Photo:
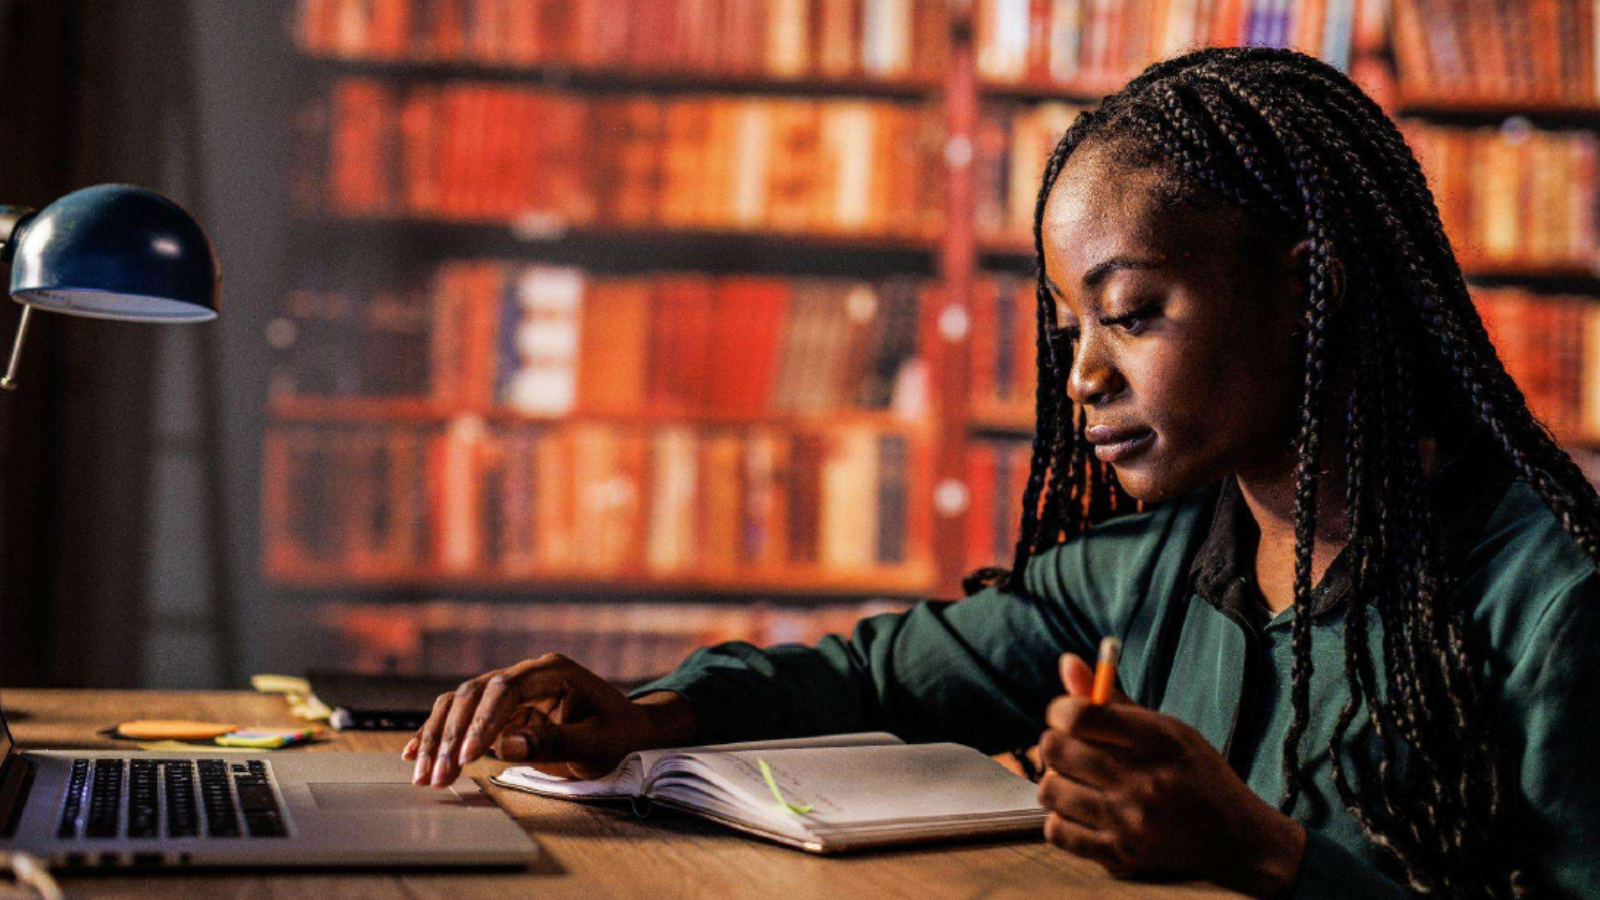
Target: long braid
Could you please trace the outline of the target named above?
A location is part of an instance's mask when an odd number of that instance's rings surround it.
[[[1304,359],[1295,450],[1295,606],[1290,693],[1293,719],[1284,740],[1284,810],[1316,797],[1299,752],[1310,715],[1312,558],[1319,507],[1318,473],[1329,457],[1343,464],[1353,592],[1344,619],[1344,670],[1351,697],[1339,713],[1329,755],[1336,792],[1383,857],[1417,891],[1446,897],[1513,897],[1520,887],[1515,854],[1502,832],[1508,779],[1480,680],[1482,652],[1464,608],[1451,602],[1454,582],[1427,496],[1420,449],[1425,433],[1443,441],[1481,432],[1546,503],[1578,546],[1600,565],[1600,497],[1527,407],[1526,400],[1501,365],[1474,306],[1420,167],[1391,119],[1347,77],[1315,59],[1288,50],[1247,48],[1202,50],[1156,64],[1076,120],[1051,155],[1035,208],[1034,233],[1038,270],[1039,419],[1012,573],[1022,573],[1031,557],[1136,504],[1119,488],[1112,468],[1089,457],[1083,433],[1084,415],[1065,395],[1073,348],[1052,338],[1056,314],[1044,281],[1042,221],[1047,199],[1072,153],[1089,140],[1114,147],[1128,164],[1160,167],[1174,175],[1183,201],[1235,206],[1278,233],[1310,241],[1299,337]],[[1323,454],[1324,425],[1331,420],[1344,425],[1343,453]],[[1352,727],[1363,717],[1374,739],[1369,751],[1345,747]],[[1347,383],[1330,384],[1328,367],[1335,354],[1353,366]]]

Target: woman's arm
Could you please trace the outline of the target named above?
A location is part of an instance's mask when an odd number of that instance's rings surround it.
[[[698,650],[670,674],[631,693],[634,699],[665,690],[684,696],[693,708],[698,744],[872,730],[888,730],[908,740],[954,740],[993,753],[1032,743],[1037,737],[1041,713],[1053,691],[1053,665],[1061,647],[1092,646],[1095,637],[1073,613],[1071,604],[1027,598],[990,588],[960,602],[926,601],[903,613],[874,616],[858,623],[849,637],[829,635],[813,646],[785,645],[763,648],[736,641]]]
[[[1011,593],[991,587],[964,600],[923,602],[905,613],[863,619],[848,638],[830,635],[813,647],[786,645],[762,649],[738,641],[696,651],[672,673],[633,692],[634,698],[665,689],[683,695],[693,707],[699,744],[869,730],[888,730],[908,740],[951,740],[996,753],[1034,744],[1042,727],[1044,708],[1060,689],[1055,662],[1064,651],[1090,655],[1104,634],[1123,637],[1128,674],[1137,682],[1135,660],[1149,648],[1145,637],[1159,607],[1170,600],[1181,585],[1193,539],[1214,502],[1214,492],[1203,492],[1105,523],[1086,534],[1030,559],[1021,592]]]
[[[1592,898],[1600,894],[1600,772],[1594,765],[1600,757],[1600,574],[1591,572],[1547,606],[1505,682],[1501,695],[1503,715],[1512,732],[1514,771],[1520,789],[1506,834],[1520,845],[1520,857],[1539,896]]]

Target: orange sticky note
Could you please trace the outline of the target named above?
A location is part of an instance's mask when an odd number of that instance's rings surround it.
[[[134,720],[117,725],[116,734],[121,737],[140,740],[181,740],[185,741],[210,740],[237,730],[238,726],[231,724],[183,720]]]

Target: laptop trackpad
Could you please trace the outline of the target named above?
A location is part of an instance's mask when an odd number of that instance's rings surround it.
[[[317,806],[326,809],[373,809],[457,807],[464,805],[463,800],[452,790],[440,790],[420,787],[407,783],[359,783],[309,782],[308,786]]]

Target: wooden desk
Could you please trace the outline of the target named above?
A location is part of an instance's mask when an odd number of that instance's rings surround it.
[[[141,875],[86,875],[63,880],[72,898],[203,896],[214,898],[438,898],[442,900],[598,898],[762,898],[848,900],[855,898],[985,898],[1226,898],[1239,896],[1208,885],[1154,885],[1114,881],[1100,867],[1035,840],[961,847],[927,847],[825,859],[743,837],[688,816],[636,819],[631,813],[544,799],[487,785],[487,778],[504,764],[483,759],[468,770],[541,844],[545,854],[538,865],[524,872],[380,872],[253,874],[181,873]],[[3,691],[4,706],[14,734],[24,748],[104,748],[129,746],[95,734],[98,730],[129,718],[184,718],[233,722],[251,726],[292,726],[280,698],[246,692]],[[371,750],[398,752],[407,736],[396,733],[344,733],[327,743],[277,753]]]

